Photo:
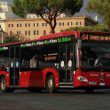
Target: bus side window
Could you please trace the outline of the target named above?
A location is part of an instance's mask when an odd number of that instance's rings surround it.
[[[29,67],[29,60],[23,59],[21,61],[21,67]]]

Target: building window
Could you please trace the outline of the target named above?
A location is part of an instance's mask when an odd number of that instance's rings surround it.
[[[68,27],[70,24],[68,21],[67,23]]]
[[[73,22],[71,22],[71,27],[73,24]]]
[[[27,27],[27,23],[25,23],[25,27]]]
[[[17,31],[17,35],[21,35],[21,31]]]
[[[17,24],[17,27],[19,27],[19,24]]]
[[[38,23],[34,23],[34,27],[38,27],[40,25]]]
[[[62,26],[64,26],[64,22],[62,22]]]
[[[78,25],[78,22],[76,22],[76,25]]]
[[[30,27],[30,23],[28,23],[28,27]]]
[[[30,23],[25,23],[25,27],[30,27]]]
[[[26,30],[25,33],[26,37],[28,34]]]
[[[59,22],[59,26],[61,26],[61,22]]]
[[[46,30],[43,30],[43,35],[46,35]]]
[[[42,26],[47,26],[47,23],[42,23]]]
[[[39,35],[39,31],[38,30],[34,30],[34,35]]]
[[[46,25],[44,24],[46,23],[42,23],[42,26]]]
[[[33,26],[36,27],[36,23],[34,23]]]
[[[34,30],[33,34],[36,35],[36,30]]]
[[[45,26],[47,26],[47,23],[45,23]]]
[[[10,24],[8,24],[8,27],[10,27]]]
[[[17,31],[17,35],[19,35],[19,31]]]
[[[11,36],[13,34],[11,30],[10,33]]]
[[[30,31],[28,31],[28,35],[30,35]]]
[[[37,29],[37,35],[39,35],[39,31]]]
[[[20,24],[20,27],[22,27],[22,24]]]
[[[8,24],[8,27],[14,27],[14,25],[12,24]]]
[[[17,27],[22,27],[22,24],[17,24]]]
[[[12,23],[11,26],[12,27],[14,27]]]
[[[64,22],[59,22],[59,26],[64,26]]]

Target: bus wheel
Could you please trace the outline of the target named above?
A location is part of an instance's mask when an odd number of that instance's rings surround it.
[[[7,90],[8,90],[6,85],[6,81],[4,77],[2,77],[0,81],[0,90],[3,92],[7,92]]]
[[[54,76],[53,75],[49,75],[46,79],[46,89],[47,89],[49,93],[51,93],[55,92],[55,87]]]
[[[14,90],[14,88],[7,88],[6,83],[6,81],[4,77],[3,76],[0,80],[0,88],[1,92],[13,92]]]

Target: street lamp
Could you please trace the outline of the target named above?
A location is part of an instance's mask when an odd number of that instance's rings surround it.
[[[4,41],[3,34],[3,30],[0,24],[0,29],[1,37],[0,35],[1,39],[1,42],[3,45]]]

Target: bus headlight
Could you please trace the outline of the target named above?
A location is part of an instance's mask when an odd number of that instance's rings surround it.
[[[87,78],[86,78],[82,76],[78,76],[78,78],[77,79],[82,82],[88,82]]]

